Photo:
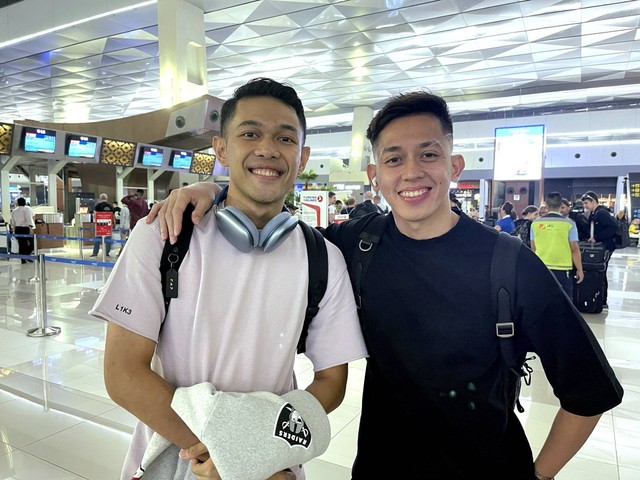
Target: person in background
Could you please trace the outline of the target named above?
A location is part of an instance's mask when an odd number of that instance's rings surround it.
[[[342,200],[338,199],[337,199],[335,203],[335,207],[337,215],[338,214],[340,214],[344,206]]]
[[[334,222],[335,216],[337,212],[336,213],[336,208],[335,204],[337,199],[335,192],[331,191],[328,194],[328,211],[327,209],[328,217],[328,222],[329,224]]]
[[[388,207],[382,207],[382,200],[380,195],[376,194],[373,198],[373,202],[377,207],[380,212],[380,213],[384,214],[388,213]]]
[[[353,210],[349,214],[349,219],[355,218],[366,215],[370,213],[382,213],[373,202],[374,192],[370,190],[364,193],[364,200],[359,204],[355,206]]]
[[[588,220],[589,212],[585,210],[582,200],[576,200],[573,205],[569,213],[568,217],[572,219],[576,224],[577,230],[578,228],[579,241],[585,241],[589,239],[590,233],[590,225]]]
[[[634,218],[631,222],[628,229],[630,240],[635,240],[635,243],[638,248],[640,248],[640,218]]]
[[[450,192],[449,195],[450,206],[452,210],[453,211],[459,214],[462,212],[461,205],[461,203],[453,192]]]
[[[473,219],[477,221],[479,220],[479,213],[476,208],[472,207],[470,207],[468,212],[468,216]]]
[[[560,210],[561,215],[565,217],[567,217],[569,214],[571,210],[571,203],[568,199],[564,198],[562,198],[562,202]]]
[[[603,308],[608,308],[608,284],[607,273],[610,257],[615,249],[615,238],[618,228],[616,220],[612,215],[608,208],[599,204],[599,200],[597,194],[591,190],[583,194],[581,199],[584,205],[585,210],[591,213],[588,218],[590,231],[588,241],[594,243],[599,242],[603,242],[608,253],[605,265],[603,300]]]
[[[549,210],[548,206],[544,203],[542,203],[539,208],[539,216],[543,216],[546,215],[549,211]]]
[[[269,392],[280,396],[298,388],[293,368],[307,305],[308,257],[302,227],[283,210],[284,200],[298,175],[305,170],[310,151],[304,144],[306,136],[304,108],[293,88],[264,77],[239,86],[221,108],[220,135],[212,139],[217,162],[229,169],[229,185],[218,198],[216,204],[193,230],[189,251],[180,267],[179,296],[171,301],[167,313],[159,271],[164,244],[158,223],[138,222],[90,314],[108,321],[104,363],[105,386],[112,399],[139,419],[120,479],[129,480],[137,471],[153,430],[183,450],[176,469],[190,469],[196,478],[220,478],[203,442],[170,407],[176,389],[209,382],[220,392],[261,393]],[[305,354],[314,366],[313,379],[305,391],[297,390],[325,415],[343,402],[347,379],[347,363],[367,356],[344,259],[335,246],[326,241],[330,282],[308,331]],[[302,479],[305,472],[298,463],[271,476],[269,480]],[[292,435],[288,441],[303,454],[310,436]],[[239,232],[250,227],[274,234],[251,240]],[[246,435],[256,435],[267,420],[256,419],[255,431],[242,432]],[[280,427],[271,425],[265,435],[274,439]],[[235,461],[241,462],[244,456],[260,453],[241,451]],[[194,478],[167,472],[166,478]],[[285,302],[281,298],[283,288],[289,293]]]
[[[287,204],[286,207],[290,214],[298,219],[302,219],[302,215],[300,212],[300,208],[292,204]]]
[[[515,227],[515,221],[516,215],[512,208],[514,208],[512,203],[507,201],[500,207],[499,213],[500,219],[496,222],[495,229],[499,231],[503,231],[506,233],[511,234]]]
[[[11,213],[10,226],[14,234],[26,235],[33,234],[35,229],[35,223],[33,210],[28,206],[27,206],[25,198],[19,197],[16,201],[17,206]],[[34,244],[33,237],[16,237],[17,239],[19,249],[18,253],[21,255],[32,255],[34,248]],[[21,264],[34,261],[30,259],[21,259]]]
[[[363,279],[359,283],[361,295],[360,319],[369,353],[364,382],[357,455],[352,470],[352,480],[388,478],[467,480],[483,477],[500,480],[551,480],[585,443],[603,413],[620,404],[624,392],[591,329],[538,257],[524,245],[519,248],[516,273],[514,353],[518,359],[535,352],[541,360],[560,406],[535,461],[526,435],[510,401],[512,391],[505,384],[513,375],[501,359],[501,338],[495,333],[497,317],[492,307],[490,272],[498,235],[496,230],[450,210],[449,185],[458,179],[464,169],[464,157],[453,153],[453,124],[444,98],[422,91],[397,95],[378,111],[366,131],[376,163],[368,165],[367,174],[390,205],[392,212],[381,217],[385,228]],[[192,201],[196,221],[211,207],[215,184],[201,182],[176,193],[160,213],[162,234],[175,240],[185,206]],[[358,266],[352,257],[358,251],[363,224],[373,217],[367,216],[328,226],[324,233],[344,254],[353,279],[357,279]],[[460,296],[460,283],[471,287]]]
[[[105,193],[99,195],[100,202],[94,205],[94,212],[109,212],[111,215],[112,230],[115,224],[114,209],[113,205],[107,201],[109,196]],[[96,236],[96,240],[94,240],[94,244],[93,251],[90,257],[97,257],[102,242],[101,238]],[[105,249],[106,257],[110,256],[111,245],[111,241],[110,241],[112,237],[112,235],[105,236]],[[93,219],[96,224],[98,223],[96,218]]]
[[[521,213],[521,218],[514,222],[514,229],[511,234],[519,237],[526,246],[530,247],[530,232],[532,223],[538,216],[539,208],[534,205],[528,205]]]
[[[130,213],[130,230],[133,230],[139,220],[144,217],[149,213],[149,206],[147,202],[144,198],[144,190],[138,188],[135,193],[125,196],[121,201],[122,204],[128,206]]]
[[[355,198],[351,197],[349,197],[346,202],[346,204],[339,213],[343,214],[350,214],[356,206],[356,202]]]
[[[630,246],[629,227],[629,222],[626,210],[620,210],[616,216],[618,223],[618,229],[615,238],[616,249],[621,249]]]
[[[577,228],[574,221],[562,215],[561,211],[562,205],[561,193],[553,192],[546,196],[546,201],[549,211],[545,216],[536,218],[531,225],[531,248],[542,260],[556,278],[571,300],[573,296],[573,271],[575,267],[575,279],[578,284],[584,280],[584,274],[582,266],[580,250],[578,244],[579,240]]]
[[[130,212],[128,207],[125,203],[121,208],[121,212],[120,216],[121,222],[120,232],[121,240],[126,242],[129,236],[130,232]],[[119,256],[125,244],[121,244],[120,251],[119,249],[118,256]]]

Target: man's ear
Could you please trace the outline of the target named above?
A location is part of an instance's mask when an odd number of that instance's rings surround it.
[[[215,136],[214,137],[212,142],[212,146],[216,155],[216,159],[223,167],[228,167],[228,160],[226,154],[226,143],[223,137]]]
[[[301,158],[300,163],[298,169],[297,176],[298,176],[304,172],[306,168],[308,161],[310,157],[310,147],[305,145],[302,149],[301,154]]]
[[[452,168],[451,181],[457,182],[465,167],[465,161],[463,156],[459,154],[454,154],[456,155],[452,155]]]
[[[367,173],[370,183],[372,186],[373,190],[377,193],[378,193],[380,186],[379,188],[379,183],[377,179],[377,174],[376,165],[374,164],[368,164],[367,167]]]

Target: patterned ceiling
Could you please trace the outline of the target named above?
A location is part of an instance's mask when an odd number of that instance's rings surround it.
[[[299,91],[313,128],[350,124],[352,108],[362,105],[379,107],[389,96],[403,91],[426,88],[447,98],[455,115],[563,106],[568,109],[630,105],[640,98],[640,1],[572,0],[507,1],[503,0],[191,0],[204,6],[207,44],[206,50],[209,94],[227,99],[235,88],[254,76],[269,76],[290,83]],[[0,120],[30,119],[49,122],[95,121],[139,114],[160,108],[158,27],[156,2],[138,0],[139,7],[19,41],[0,43]],[[1,12],[20,12],[21,22],[28,22],[26,11],[35,0],[27,0],[5,8]],[[344,114],[336,119],[325,115]]]

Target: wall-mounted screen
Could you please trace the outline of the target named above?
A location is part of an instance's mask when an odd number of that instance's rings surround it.
[[[502,181],[519,180],[541,180],[545,151],[545,125],[531,125],[533,126],[501,127],[495,129],[494,160],[494,166],[493,179]]]
[[[21,144],[22,149],[26,152],[55,154],[56,142],[56,131],[42,128],[24,126],[22,131]]]
[[[172,150],[169,163],[170,166],[177,169],[181,169],[190,170],[192,161],[193,154],[191,151],[179,150]]]
[[[12,151],[13,136],[14,126],[13,124],[0,123],[0,154],[5,155],[11,155]]]
[[[117,166],[130,167],[134,165],[136,147],[136,143],[110,139],[103,138],[100,152],[99,163]]]
[[[153,167],[161,167],[163,163],[163,149],[158,147],[150,146],[141,146],[140,148],[138,162],[144,166]]]
[[[70,157],[85,158],[94,158],[97,145],[97,139],[98,138],[84,135],[69,134],[66,136],[65,147],[65,154]]]

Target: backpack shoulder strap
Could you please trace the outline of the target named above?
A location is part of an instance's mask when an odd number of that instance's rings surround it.
[[[161,280],[165,306],[165,316],[168,311],[169,305],[172,298],[177,298],[178,294],[178,270],[188,251],[194,225],[191,218],[191,215],[194,209],[193,205],[189,204],[184,211],[182,222],[182,228],[175,244],[170,244],[169,239],[165,240],[160,265]]]
[[[354,291],[356,304],[359,311],[362,307],[362,287],[367,269],[372,259],[374,251],[380,240],[387,225],[388,216],[375,213],[368,216],[363,225],[358,238],[357,248],[354,249],[351,260],[352,268],[352,283]]]
[[[302,220],[297,221],[303,232],[307,249],[309,278],[307,300],[307,305],[303,327],[297,347],[297,353],[304,353],[306,350],[306,340],[310,324],[312,320],[319,311],[319,305],[325,293],[328,281],[328,257],[327,250],[324,238],[320,231],[310,226]]]
[[[519,237],[513,236],[503,232],[499,232],[492,258],[490,278],[492,308],[496,317],[496,335],[501,339],[500,344],[503,356],[508,366],[514,369],[518,368],[513,352],[512,338],[515,333],[515,326],[514,322],[516,293],[516,273],[517,259],[522,243]]]

